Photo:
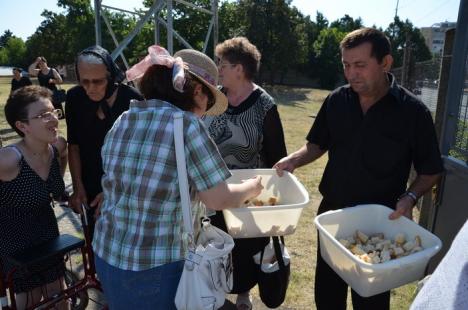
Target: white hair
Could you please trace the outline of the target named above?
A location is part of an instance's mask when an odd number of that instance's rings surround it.
[[[86,53],[79,55],[77,61],[79,63],[96,64],[104,64],[104,63],[103,59],[96,55],[91,53]]]

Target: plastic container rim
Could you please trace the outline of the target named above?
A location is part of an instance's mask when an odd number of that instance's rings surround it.
[[[297,186],[300,191],[304,196],[304,200],[300,202],[292,204],[285,205],[265,206],[256,206],[242,207],[231,209],[237,211],[244,212],[255,210],[276,210],[287,209],[304,208],[303,204],[309,203],[310,199],[309,194],[305,188],[295,175],[287,171],[283,171],[283,176],[277,176],[281,178],[287,176],[291,178]],[[249,169],[260,173],[257,174],[261,174],[261,172],[273,172],[277,175],[276,169]],[[246,169],[233,169],[230,171],[245,171]]]
[[[343,212],[343,209],[338,209],[325,212],[319,215],[314,219],[314,223],[321,233],[324,233],[331,241],[335,245],[342,249],[346,256],[350,258],[353,262],[357,263],[361,267],[367,269],[371,268],[377,270],[388,269],[389,267],[393,268],[394,267],[400,268],[404,266],[413,264],[415,258],[422,257],[426,257],[430,258],[432,253],[433,252],[437,253],[441,247],[441,242],[439,238],[435,238],[437,243],[434,247],[427,248],[422,251],[406,256],[402,257],[382,263],[377,264],[373,264],[365,262],[361,260],[353,254],[345,247],[321,225],[319,221],[323,215],[328,215],[339,212]],[[372,206],[377,206],[389,209],[388,207],[381,205],[375,204]],[[405,217],[402,217],[403,221],[413,222]],[[352,208],[364,207],[369,205],[360,205]]]

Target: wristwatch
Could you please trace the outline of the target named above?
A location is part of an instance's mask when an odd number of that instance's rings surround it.
[[[405,192],[401,195],[399,196],[398,200],[399,200],[406,196],[410,197],[413,201],[414,206],[417,202],[419,198],[417,196],[414,192],[410,191],[407,191]]]

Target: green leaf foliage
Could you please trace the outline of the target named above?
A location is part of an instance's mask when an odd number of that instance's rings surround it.
[[[341,54],[339,44],[346,34],[347,33],[341,31],[337,28],[324,28],[320,33],[318,38],[314,44],[314,50],[316,55],[318,66],[316,67],[317,73],[320,78],[319,82],[322,87],[328,89],[334,88],[339,79],[339,75],[342,73]]]
[[[284,83],[287,75],[292,71],[299,72],[317,81],[322,87],[333,88],[342,79],[341,58],[339,47],[340,40],[346,33],[364,26],[361,18],[355,19],[346,15],[330,23],[324,15],[318,11],[314,17],[304,15],[293,5],[291,0],[221,0],[218,5],[218,41],[221,42],[235,36],[246,36],[262,53],[261,67],[257,82]],[[0,36],[0,62],[7,64],[17,64],[23,67],[30,63],[38,56],[45,56],[51,66],[73,63],[78,52],[87,47],[95,44],[95,22],[92,1],[86,0],[58,0],[57,3],[61,11],[57,13],[46,10],[42,11],[43,20],[34,33],[22,44],[16,39],[11,42],[16,51],[11,53],[12,47],[7,48],[7,44],[14,35],[9,29]],[[208,14],[174,1],[172,14],[174,28],[193,48],[206,51],[209,56],[213,56],[214,49],[212,35],[205,46],[206,37],[212,16]],[[385,31],[391,39],[395,66],[401,65],[404,45],[410,44],[416,61],[428,60],[432,57],[424,42],[421,32],[407,20],[403,22],[397,16]],[[102,45],[111,52],[132,31],[139,20],[138,15],[104,9],[100,12],[107,17],[117,42],[113,39],[105,23],[101,19]],[[123,51],[126,58],[130,65],[136,63],[146,52],[148,46],[153,44],[158,35],[160,44],[167,47],[167,30],[159,23],[155,33],[154,18],[151,18]],[[188,2],[211,11],[212,0],[192,0]],[[153,0],[143,0],[145,8],[137,11],[141,17],[153,4]],[[174,36],[174,51],[185,48]],[[168,13],[165,6],[159,15],[163,20],[167,20]],[[122,65],[122,58],[116,60]],[[405,43],[408,37],[411,43]]]

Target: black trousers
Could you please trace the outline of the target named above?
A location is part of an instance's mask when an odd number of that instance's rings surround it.
[[[315,278],[315,302],[318,310],[346,310],[347,306],[347,298],[348,286],[346,282],[342,280],[340,276],[323,260],[320,254],[320,243],[317,238],[317,258]],[[362,297],[353,290],[351,290],[353,309],[358,310],[390,310],[390,291],[369,297]],[[319,207],[318,214],[331,210],[340,208],[341,207],[332,205],[323,199]]]

